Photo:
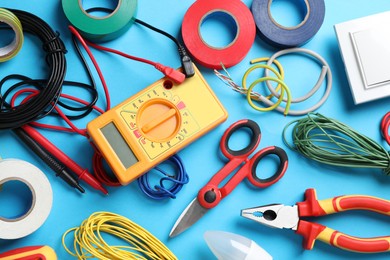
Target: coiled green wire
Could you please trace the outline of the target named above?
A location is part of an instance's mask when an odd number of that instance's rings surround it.
[[[388,151],[373,140],[366,136],[359,133],[348,126],[336,120],[324,116],[318,113],[310,113],[304,118],[293,121],[286,125],[283,131],[283,141],[289,148],[297,151],[308,158],[330,165],[347,167],[374,168],[382,169],[386,175],[390,175],[390,155]],[[289,143],[286,138],[286,131],[292,124],[296,124],[293,129],[292,134],[293,144]]]

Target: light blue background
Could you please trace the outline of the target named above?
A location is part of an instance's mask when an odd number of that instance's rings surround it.
[[[203,74],[229,113],[228,121],[180,152],[191,179],[175,200],[159,201],[151,200],[141,193],[136,183],[120,188],[109,188],[110,195],[105,197],[84,185],[87,194],[81,195],[72,190],[61,181],[38,159],[25,148],[10,131],[0,131],[0,155],[4,158],[19,158],[32,163],[42,169],[47,175],[53,188],[54,202],[50,216],[42,227],[30,236],[14,241],[0,240],[0,251],[31,245],[46,244],[54,248],[60,259],[71,259],[61,246],[61,236],[67,229],[78,225],[94,211],[109,211],[121,214],[144,227],[160,239],[181,259],[214,259],[202,236],[206,230],[220,230],[237,233],[255,241],[276,259],[389,259],[389,254],[359,254],[343,251],[317,241],[312,251],[304,251],[301,246],[301,237],[288,230],[271,229],[240,217],[240,209],[271,203],[293,204],[302,200],[305,189],[315,188],[320,199],[346,194],[364,194],[390,199],[390,179],[378,171],[335,168],[315,163],[288,149],[281,140],[281,134],[284,126],[296,117],[285,117],[277,112],[263,113],[252,110],[242,96],[230,90],[214,76],[212,70],[200,67]],[[285,148],[290,160],[288,171],[279,182],[269,188],[260,190],[254,188],[246,181],[242,183],[224,200],[187,231],[174,239],[168,239],[169,232],[180,213],[215,172],[226,163],[218,151],[220,137],[229,125],[242,118],[250,118],[259,123],[263,135],[260,148],[271,145],[277,145]],[[389,10],[390,4],[389,0],[345,0],[341,1],[327,0],[324,24],[316,36],[303,47],[316,51],[328,61],[334,76],[333,90],[328,100],[318,111],[327,116],[338,119],[386,146],[379,133],[380,118],[389,110],[389,98],[357,106],[353,104],[352,98],[333,27],[337,23]],[[108,54],[94,51],[108,83],[113,104],[117,104],[125,98],[133,95],[162,76],[149,66]],[[154,60],[175,67],[180,65],[174,45],[169,40],[138,25],[132,27],[124,36],[105,45],[136,55]],[[65,18],[58,1],[43,0],[27,1],[2,0],[0,6],[25,10],[41,17],[60,33],[69,51],[67,55],[68,69],[66,80],[87,81],[81,65],[73,50]],[[389,218],[376,214],[356,211],[329,216],[314,220],[351,235],[365,237],[390,235]],[[183,16],[193,1],[154,0],[140,0],[137,17],[178,36]],[[27,35],[23,49],[17,57],[11,61],[0,65],[0,78],[14,72],[37,78],[46,76],[43,54],[35,38]],[[294,96],[299,96],[308,91],[314,83],[320,70],[314,63],[295,55],[280,59],[286,70],[286,80]],[[49,139],[83,166],[91,168],[92,150],[86,139],[80,136],[46,131],[40,131]],[[252,58],[269,56],[276,51],[257,37],[247,57],[240,64],[228,70],[236,81],[240,81]],[[296,10],[290,13],[288,4],[280,3],[281,7],[275,9],[275,16],[288,21],[296,19]],[[93,117],[77,123],[82,128]],[[245,0],[245,5],[250,6],[252,1]],[[103,91],[98,88],[102,98]],[[103,98],[98,104],[103,105]]]

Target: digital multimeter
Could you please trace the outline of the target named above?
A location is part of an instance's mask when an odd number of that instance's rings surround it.
[[[183,84],[177,85],[168,79],[164,78],[147,87],[147,88],[108,111],[92,121],[86,126],[90,136],[122,185],[126,185],[192,142],[227,119],[228,114],[198,70],[195,67],[195,76],[186,79]]]

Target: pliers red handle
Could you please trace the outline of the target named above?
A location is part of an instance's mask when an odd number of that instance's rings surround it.
[[[317,200],[316,191],[313,189],[307,189],[305,193],[305,201],[296,203],[294,206],[287,206],[280,204],[276,204],[263,206],[241,210],[241,216],[272,227],[292,229],[304,237],[303,244],[304,249],[312,250],[315,240],[319,240],[342,249],[362,253],[372,253],[390,251],[390,236],[367,238],[360,238],[347,235],[317,223],[313,223],[299,218],[304,217],[322,216],[349,210],[366,210],[375,212],[390,216],[390,201],[385,200],[375,197],[360,195],[340,196],[324,200]]]

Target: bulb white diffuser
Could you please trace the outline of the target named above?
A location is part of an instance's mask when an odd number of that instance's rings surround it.
[[[217,258],[219,260],[272,260],[272,256],[270,255],[253,241],[245,237],[235,234],[227,232],[219,231],[207,231],[204,235],[205,240],[210,249]]]

